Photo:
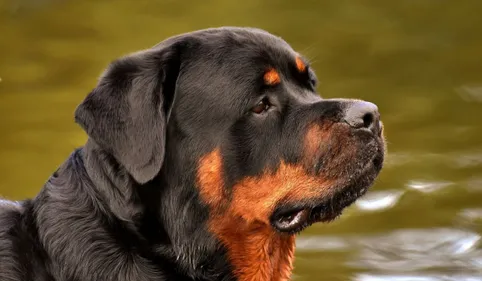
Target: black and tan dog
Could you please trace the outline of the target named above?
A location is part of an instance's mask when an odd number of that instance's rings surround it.
[[[377,107],[372,103],[356,100],[323,100],[315,91],[316,77],[308,63],[283,40],[259,29],[241,28],[213,28],[172,37],[150,49],[129,55],[113,62],[105,72],[96,87],[77,108],[74,118],[90,136],[85,146],[76,150],[52,176],[35,199],[16,203],[0,201],[0,281],[58,281],[251,280],[271,281],[289,280],[292,269],[296,234],[314,222],[330,222],[367,190],[381,169],[384,157],[384,145]]]

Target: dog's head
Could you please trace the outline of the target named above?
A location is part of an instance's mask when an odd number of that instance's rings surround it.
[[[124,57],[111,64],[94,89],[76,111],[76,119],[96,143],[116,159],[138,183],[143,184],[160,175],[166,188],[171,188],[170,194],[177,194],[179,213],[188,212],[181,204],[192,204],[192,199],[206,211],[207,216],[199,216],[209,233],[223,243],[240,277],[243,264],[242,241],[254,245],[267,237],[289,237],[315,222],[332,220],[367,190],[381,169],[384,157],[384,144],[379,113],[375,104],[358,100],[340,99],[322,99],[315,91],[316,77],[308,62],[281,39],[261,30],[242,28],[218,28],[199,31],[169,38],[153,48]],[[254,241],[244,241],[252,233],[265,233]]]

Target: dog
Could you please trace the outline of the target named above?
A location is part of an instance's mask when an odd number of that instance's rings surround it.
[[[289,280],[293,268],[296,234],[315,222],[329,222],[339,216],[343,210],[366,192],[382,169],[385,151],[383,128],[377,106],[367,101],[348,99],[322,99],[316,91],[317,78],[308,61],[281,38],[261,29],[240,27],[217,27],[173,36],[151,48],[119,58],[111,63],[101,76],[96,86],[75,110],[75,120],[88,136],[84,146],[75,150],[51,176],[35,198],[19,202],[0,201],[0,281],[116,281],[207,280],[272,281]]]

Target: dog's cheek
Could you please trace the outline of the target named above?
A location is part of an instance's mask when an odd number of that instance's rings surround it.
[[[224,183],[222,169],[222,158],[219,147],[201,158],[198,165],[197,176],[197,186],[202,200],[212,209],[224,205],[227,197],[224,187]]]
[[[331,193],[330,187],[334,184],[334,180],[328,179],[322,175],[314,175],[307,172],[306,167],[302,164],[289,164],[282,161],[275,171],[269,170],[263,171],[260,176],[243,178],[232,187],[232,194],[228,197],[223,180],[222,156],[218,148],[200,158],[197,177],[199,191],[202,201],[209,206],[212,218],[219,216],[242,219],[243,223],[250,224],[258,222],[266,225],[270,224],[270,217],[279,203],[294,203],[322,197]]]
[[[234,186],[233,191],[233,195],[230,209],[236,214],[243,217],[246,221],[250,222],[259,221],[265,224],[270,224],[270,217],[278,205],[282,203],[294,203],[320,197],[329,192],[330,182],[321,177],[308,174],[303,165],[294,165],[281,162],[276,171],[265,171],[262,176],[245,178]]]

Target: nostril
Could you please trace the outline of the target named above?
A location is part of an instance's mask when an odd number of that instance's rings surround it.
[[[374,121],[374,118],[373,113],[367,113],[363,116],[362,120],[363,118],[363,126],[366,128],[370,128]]]
[[[355,101],[350,103],[345,112],[344,121],[354,128],[363,128],[368,129],[376,134],[379,129],[379,116],[378,109],[376,105],[372,103],[364,101]]]

